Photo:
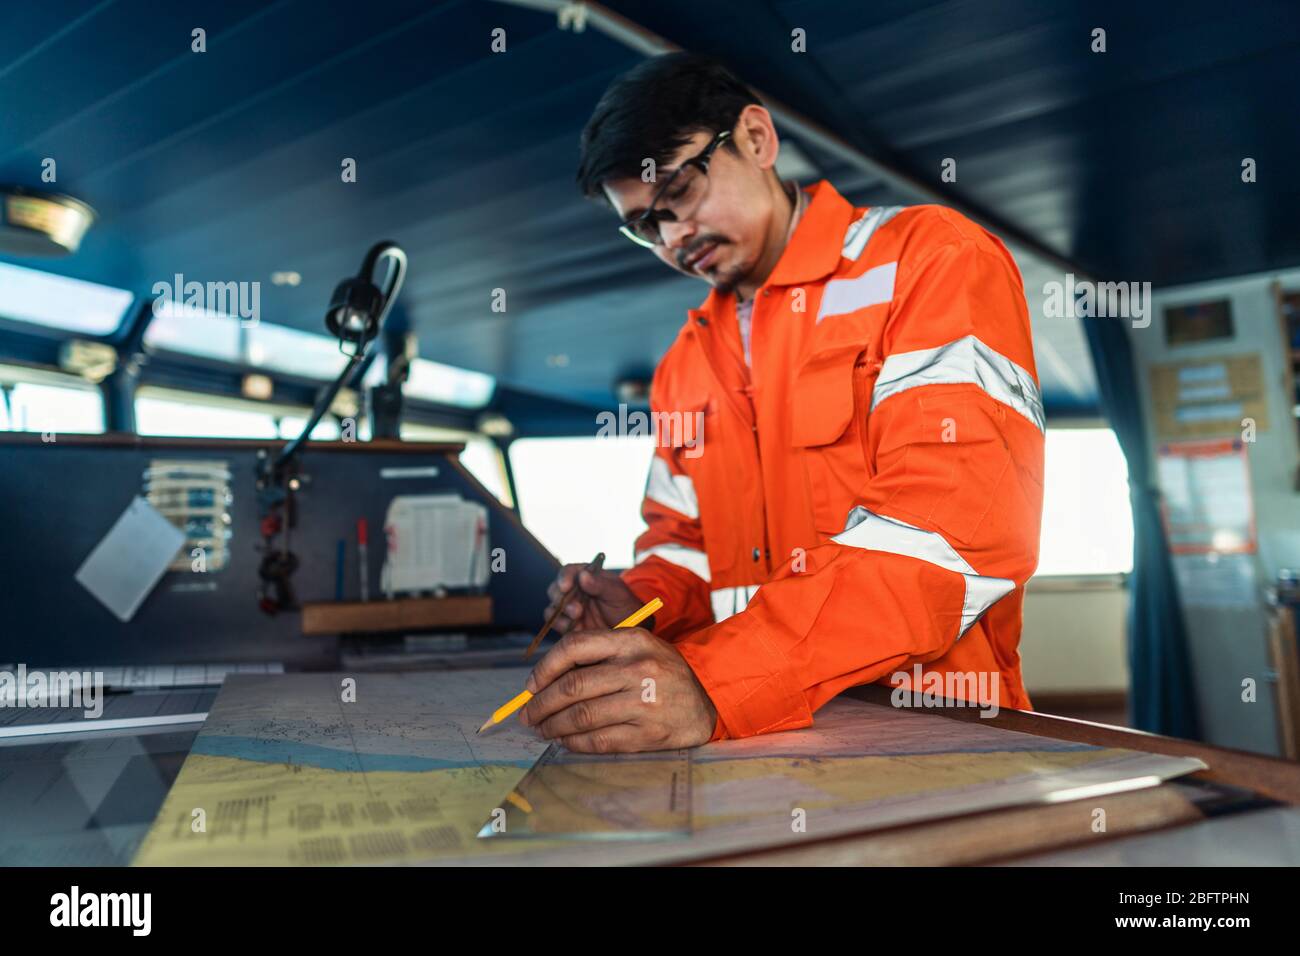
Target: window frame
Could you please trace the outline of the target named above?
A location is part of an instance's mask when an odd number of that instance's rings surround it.
[[[89,381],[82,377],[55,367],[12,361],[0,361],[0,388],[23,384],[66,389],[95,395],[99,401],[100,427],[96,432],[68,431],[65,434],[98,435],[107,433],[108,417],[107,401],[102,385]],[[15,434],[36,434],[50,429],[16,429],[11,421],[8,428],[0,429],[0,432]],[[5,413],[8,419],[8,408],[6,402]],[[7,374],[13,369],[17,374]],[[0,402],[5,402],[1,397]]]
[[[1127,589],[1132,575],[1132,568],[1126,571],[1043,573],[1036,571],[1026,584],[1026,592],[1041,591],[1073,591]],[[1048,419],[1046,423],[1046,431],[1116,431],[1102,416],[1071,415]],[[1132,523],[1132,511],[1131,506],[1128,513]],[[1121,444],[1120,455],[1125,455]]]

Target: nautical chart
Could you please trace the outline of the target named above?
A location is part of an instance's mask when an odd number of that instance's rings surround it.
[[[493,707],[517,693],[527,672],[523,668],[429,673],[232,675],[227,681],[135,861],[136,865],[211,865],[625,863],[671,862],[1026,803],[1080,800],[1080,827],[1091,824],[1089,797],[1146,786],[1205,767],[1200,761],[1061,741],[843,697],[819,710],[813,728],[703,746],[693,753],[690,835],[660,840],[603,841],[598,847],[572,841],[479,839],[478,832],[548,745],[513,720],[477,737],[474,732]],[[646,794],[647,813],[653,813],[657,794]]]

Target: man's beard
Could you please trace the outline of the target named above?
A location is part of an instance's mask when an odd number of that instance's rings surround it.
[[[733,293],[745,276],[744,270],[739,267],[734,267],[724,273],[716,275],[712,282],[714,289],[719,293],[725,295]]]
[[[706,279],[720,294],[731,294],[745,277],[748,271],[741,266],[734,266],[724,272],[716,268],[711,274],[703,274],[684,267],[683,262],[702,247],[711,244],[717,245],[718,249],[731,244],[730,240],[719,234],[708,234],[699,237],[687,247],[679,252],[676,263],[686,274]]]

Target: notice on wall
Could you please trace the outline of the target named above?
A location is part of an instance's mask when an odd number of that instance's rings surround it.
[[[143,601],[157,583],[185,541],[185,534],[141,497],[136,497],[85,560],[75,575],[75,579],[100,601],[121,621],[129,622]]]
[[[1157,437],[1173,439],[1191,439],[1242,433],[1248,419],[1256,432],[1266,430],[1268,426],[1267,401],[1260,357],[1257,353],[1217,358],[1153,364],[1149,370]]]
[[[1173,554],[1250,554],[1256,551],[1256,530],[1246,444],[1239,440],[1213,441],[1170,443],[1159,447],[1157,459],[1157,477],[1162,499],[1162,511],[1168,543]]]
[[[1172,557],[1175,576],[1183,603],[1188,607],[1227,609],[1257,608],[1262,598],[1257,582],[1254,557],[1246,554],[1177,554]]]

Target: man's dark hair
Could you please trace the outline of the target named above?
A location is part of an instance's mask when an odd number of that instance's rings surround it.
[[[664,164],[696,133],[703,131],[714,133],[733,128],[745,106],[762,101],[721,63],[703,55],[681,52],[655,56],[616,78],[604,93],[581,134],[577,182],[586,197],[603,197],[602,183],[610,179],[640,177],[646,157],[654,160],[656,168]],[[737,149],[729,139],[723,148]]]

